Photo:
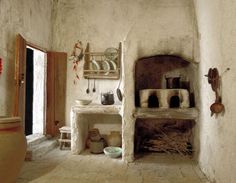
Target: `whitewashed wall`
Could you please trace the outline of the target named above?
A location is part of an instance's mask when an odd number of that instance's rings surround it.
[[[0,57],[3,58],[3,72],[0,78],[0,115],[11,115],[13,109],[14,89],[14,73],[15,51],[15,36],[19,33],[28,41],[37,45],[45,48],[50,49],[51,45],[51,18],[52,0],[0,0]]]
[[[200,78],[199,76],[200,84],[201,101],[200,110],[200,146],[199,163],[201,168],[204,172],[212,181],[216,181],[218,183],[234,183],[236,179],[235,169],[236,171],[236,135],[235,131],[236,127],[236,112],[235,114],[236,106],[235,94],[236,92],[236,81],[235,83],[236,75],[236,62],[235,64],[236,56],[235,54],[236,50],[236,1],[232,0],[195,0],[196,11],[199,33],[200,55]],[[207,80],[204,76],[210,67],[217,67],[221,74],[228,66],[231,70],[224,74],[222,78],[222,101],[225,106],[225,114],[222,116],[214,117],[210,117],[210,105],[215,101],[215,96]]]
[[[74,44],[77,40],[81,40],[85,46],[88,41],[91,45],[91,50],[96,51],[103,51],[109,46],[117,47],[121,40],[124,44],[124,53],[125,55],[124,66],[127,70],[127,75],[132,75],[133,67],[129,67],[129,63],[132,65],[136,58],[127,58],[132,54],[138,52],[138,56],[150,56],[154,54],[177,54],[191,60],[193,59],[194,51],[194,33],[193,9],[191,1],[187,0],[148,0],[150,1],[142,0],[135,1],[131,0],[120,0],[116,1],[106,0],[89,1],[77,0],[59,0],[54,3],[53,34],[53,50],[64,51],[70,54]],[[67,86],[66,111],[67,119],[66,123],[69,124],[69,113],[71,106],[75,104],[75,99],[80,98],[91,98],[96,102],[100,102],[100,93],[102,92],[116,89],[118,82],[114,80],[101,80],[97,81],[97,89],[96,93],[86,94],[87,82],[82,75],[82,70],[83,62],[80,63],[80,73],[79,71],[80,80],[77,85],[73,84],[74,75],[72,71],[72,63],[68,61]],[[128,83],[132,86],[134,83]]]

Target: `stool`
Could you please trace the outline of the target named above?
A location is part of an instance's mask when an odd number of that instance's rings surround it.
[[[60,148],[61,150],[64,144],[65,147],[65,144],[70,143],[71,143],[71,138],[70,140],[71,136],[71,128],[67,126],[62,126],[64,127],[59,128],[60,134],[60,138],[59,140],[60,144]]]

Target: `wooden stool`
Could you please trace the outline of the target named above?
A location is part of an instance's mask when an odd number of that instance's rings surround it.
[[[60,138],[59,140],[60,144],[60,148],[61,150],[64,144],[65,147],[65,144],[70,143],[71,143],[71,128],[67,126],[62,126],[64,127],[59,128],[60,134]]]

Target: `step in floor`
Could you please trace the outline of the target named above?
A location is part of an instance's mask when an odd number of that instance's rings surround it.
[[[36,142],[32,141],[31,142],[27,142],[28,146],[27,145],[27,150],[25,160],[27,161],[31,161],[40,158],[53,149],[59,145],[58,140],[59,139],[53,138],[41,137],[40,135],[39,139],[35,139]]]

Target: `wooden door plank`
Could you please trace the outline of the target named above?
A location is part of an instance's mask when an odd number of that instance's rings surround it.
[[[16,41],[15,68],[15,73],[14,77],[15,81],[15,90],[14,101],[13,112],[13,116],[19,116],[23,119],[21,120],[24,121],[25,107],[25,85],[24,81],[25,77],[25,71],[26,53],[26,41],[19,33],[16,37]]]
[[[65,125],[65,103],[66,83],[67,55],[66,53],[58,52],[48,52],[47,55],[47,99],[46,120],[46,134],[48,134],[54,136],[58,134],[59,132],[59,128],[64,125]]]

